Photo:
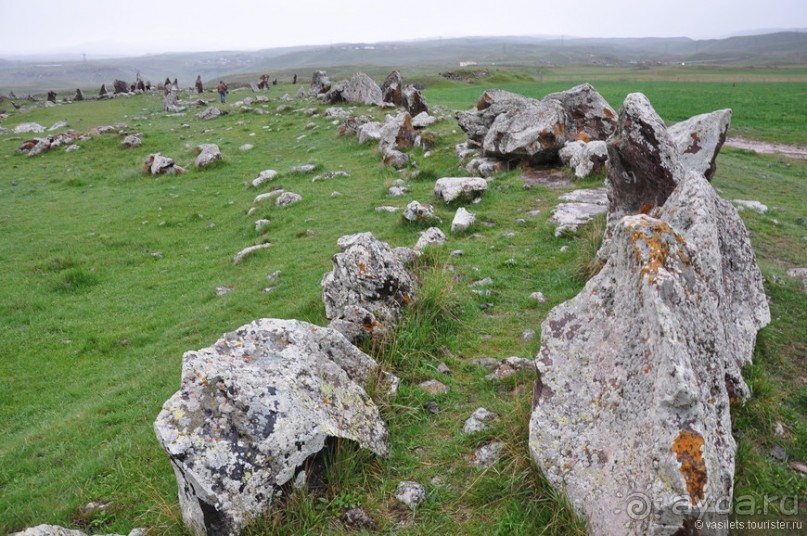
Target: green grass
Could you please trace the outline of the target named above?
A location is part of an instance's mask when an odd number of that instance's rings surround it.
[[[47,126],[62,119],[78,130],[119,122],[144,135],[141,149],[124,150],[117,135],[96,135],[74,154],[57,150],[32,159],[14,152],[25,136],[0,134],[0,382],[0,533],[46,522],[97,531],[126,533],[135,526],[150,526],[156,534],[182,534],[174,475],[150,428],[164,401],[178,388],[182,352],[211,345],[222,334],[259,317],[295,318],[325,324],[319,284],[341,235],[369,231],[394,246],[413,246],[422,227],[402,224],[399,215],[374,212],[382,203],[403,206],[413,199],[431,203],[434,178],[459,174],[453,147],[464,137],[451,117],[432,127],[438,143],[428,158],[413,149],[422,176],[409,181],[410,194],[390,199],[385,191],[400,174],[383,166],[374,147],[337,135],[321,104],[291,102],[292,110],[276,115],[277,96],[297,88],[282,85],[272,89],[264,115],[237,112],[212,121],[198,121],[192,108],[185,117],[165,117],[160,98],[147,96],[74,104],[12,116],[3,126],[34,120]],[[421,298],[406,314],[395,337],[367,350],[404,380],[397,400],[380,403],[393,440],[389,460],[377,459],[346,442],[332,447],[325,459],[330,488],[280,497],[271,518],[255,526],[256,533],[311,534],[347,532],[338,520],[345,506],[360,503],[384,531],[405,534],[583,534],[580,525],[530,461],[526,436],[534,376],[526,373],[496,385],[484,380],[485,371],[467,364],[469,357],[534,357],[540,341],[522,341],[523,329],[538,329],[548,310],[579,292],[584,278],[578,274],[596,248],[596,238],[555,237],[547,221],[562,189],[524,189],[517,170],[498,176],[474,211],[480,220],[473,232],[457,235],[418,263]],[[805,302],[799,284],[786,276],[787,269],[805,264],[805,163],[724,149],[714,182],[727,198],[756,198],[772,207],[766,216],[743,211],[766,281],[774,322],[760,334],[755,363],[746,372],[755,398],[733,412],[738,445],[737,492],[755,494],[805,493],[804,480],[768,454],[773,445],[785,446],[793,460],[807,460]],[[744,135],[783,141],[805,139],[797,105],[806,97],[804,83],[633,81],[616,79],[594,83],[614,107],[631,91],[645,91],[664,119],[674,121],[717,108],[735,107],[734,124]],[[496,73],[474,84],[435,80],[426,94],[430,104],[445,111],[469,108],[487,87],[499,86],[536,97],[580,83],[585,72],[532,83],[525,74]],[[415,386],[434,376],[441,361],[451,367],[450,393],[435,399],[441,412],[434,416],[422,408],[431,399]],[[393,494],[400,480],[418,480],[428,487],[427,503],[414,514],[396,504]],[[506,456],[489,471],[476,470],[465,459],[481,444],[494,439],[506,442]],[[155,178],[141,173],[146,155],[160,151],[190,169],[185,175]],[[255,196],[276,186],[302,194],[304,201],[286,209],[263,203],[247,218]],[[460,434],[463,421],[480,405],[501,415],[490,429],[470,437]],[[195,144],[219,143],[225,160],[206,172],[192,169]],[[313,183],[310,175],[287,173],[293,165],[315,163],[320,171],[345,170],[352,176]],[[231,257],[243,247],[267,241],[274,245],[233,266]],[[260,170],[279,170],[279,177],[256,190],[247,186]],[[82,505],[108,499],[114,506],[102,515],[82,515]],[[491,276],[490,295],[473,295],[470,282]],[[455,208],[436,204],[446,231]],[[383,111],[358,106],[355,113],[383,117]],[[534,290],[546,294],[546,304],[527,299]],[[261,217],[272,223],[258,233],[253,223]],[[773,433],[777,420],[786,428],[785,438]],[[215,287],[227,285],[234,291],[217,297]],[[300,110],[313,107],[322,115],[312,118]],[[266,275],[281,271],[278,283],[267,282]],[[230,103],[251,94],[234,91]],[[256,147],[245,153],[237,149],[247,142]],[[465,250],[460,258],[447,255],[453,249]]]

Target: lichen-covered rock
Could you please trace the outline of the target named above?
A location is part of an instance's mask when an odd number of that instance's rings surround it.
[[[382,101],[382,89],[368,75],[362,72],[357,72],[346,85],[342,93],[343,98],[348,102],[372,105],[379,105]]]
[[[525,98],[521,100],[510,101],[510,109],[496,116],[482,140],[482,148],[486,156],[507,159],[522,159],[534,163],[540,163],[556,161],[558,157],[558,152],[566,142],[565,131],[566,127],[565,120],[566,114],[564,109],[558,101],[554,100],[539,101]]]
[[[490,177],[504,169],[504,164],[498,159],[483,157],[474,157],[465,164],[464,168],[470,175],[486,178]]]
[[[275,205],[279,207],[285,207],[299,202],[303,200],[302,196],[293,192],[284,192],[279,195],[275,201]]]
[[[19,532],[10,533],[9,536],[87,536],[84,532],[77,530],[69,529],[59,526],[42,524],[34,527],[27,528]],[[127,536],[145,536],[148,530],[141,528],[135,528]],[[108,536],[119,536],[121,535],[109,534]]]
[[[424,112],[428,112],[428,106],[421,92],[412,85],[407,85],[402,92],[402,103],[401,103],[411,116],[416,116]]]
[[[236,535],[251,520],[265,514],[278,487],[290,481],[300,465],[323,448],[328,436],[349,439],[381,456],[388,454],[388,433],[377,408],[361,386],[377,368],[376,363],[334,330],[294,320],[259,319],[225,335],[212,346],[183,355],[181,389],[165,403],[154,424],[156,435],[169,457],[177,478],[183,521],[193,534]]]
[[[476,222],[476,216],[462,207],[457,209],[451,225],[451,232],[453,233],[465,231],[471,227]]]
[[[714,505],[732,498],[735,446],[731,433],[729,400],[747,396],[748,390],[741,376],[741,367],[750,361],[757,331],[771,320],[760,277],[746,229],[731,205],[717,196],[702,174],[689,173],[667,197],[657,219],[643,214],[623,217],[614,227],[607,263],[578,296],[552,309],[542,325],[542,346],[536,361],[539,371],[530,426],[530,452],[551,482],[566,493],[577,512],[586,517],[590,533],[608,535],[671,535],[706,512],[706,519],[720,519]],[[639,150],[637,158],[644,159],[649,152]]]
[[[415,200],[414,200],[405,207],[403,214],[404,219],[411,222],[426,222],[426,223],[439,221],[439,220],[434,211],[434,207],[429,204],[422,204]]]
[[[195,166],[198,168],[204,168],[209,167],[222,158],[221,152],[219,148],[216,144],[202,144],[197,147],[198,155],[195,161]]]
[[[565,91],[546,95],[543,100],[556,100],[560,102],[567,114],[566,129],[566,139],[576,139],[584,141],[605,140],[614,132],[617,122],[617,113],[591,84],[585,83]]]
[[[498,418],[497,414],[486,409],[487,408],[479,407],[464,423],[462,432],[469,435],[486,429],[489,427],[488,423]]]
[[[27,123],[22,123],[13,128],[13,132],[18,134],[21,133],[41,133],[45,132],[45,127],[37,123],[31,122],[25,122]]]
[[[703,174],[710,181],[716,169],[716,158],[726,138],[727,132],[730,125],[732,113],[731,109],[722,109],[714,112],[698,115],[669,127],[668,131],[680,154],[682,163],[687,169]]]
[[[309,89],[309,95],[316,97],[317,96],[328,91],[331,87],[331,83],[325,71],[315,71],[312,76],[312,80]],[[299,97],[299,90],[298,95]]]
[[[412,117],[412,124],[414,128],[419,129],[425,128],[433,124],[438,120],[434,117],[429,115],[427,111],[423,111]]]
[[[142,141],[140,137],[135,135],[129,135],[124,138],[121,144],[124,148],[128,148],[139,147],[142,145]]]
[[[403,85],[403,78],[398,70],[393,70],[387,77],[381,85],[382,99],[384,103],[391,103],[397,106],[401,106],[403,103],[402,93]]]
[[[388,116],[386,121],[381,125],[379,133],[379,149],[383,151],[387,148],[402,149],[413,147],[419,137],[413,126],[410,114],[406,112],[403,112],[394,117]],[[362,134],[360,131],[360,142],[362,138]]]
[[[434,195],[439,199],[446,203],[450,203],[456,200],[461,199],[467,201],[472,201],[482,196],[487,191],[488,187],[487,181],[480,177],[444,177],[436,181],[434,188]]]
[[[419,252],[429,246],[438,246],[446,243],[446,235],[438,227],[431,227],[421,233],[418,240],[414,247],[414,251]]]
[[[211,106],[200,112],[195,116],[198,118],[204,120],[208,120],[213,119],[222,115],[222,113],[220,109],[214,106]]]
[[[276,170],[268,169],[260,172],[256,178],[251,181],[252,186],[256,188],[267,182],[274,180],[278,174]]]
[[[176,165],[173,159],[162,155],[158,153],[148,155],[144,165],[145,170],[153,175],[167,174],[171,175],[184,172],[184,169]]]
[[[395,495],[396,499],[408,507],[412,510],[417,509],[426,497],[426,490],[424,486],[416,482],[410,481],[402,481],[397,487]]]
[[[560,236],[567,232],[575,233],[579,227],[586,224],[596,216],[607,212],[607,206],[588,203],[569,202],[560,204],[552,210],[552,216],[548,222],[556,226],[555,231],[555,236]]]
[[[391,147],[387,147],[383,152],[383,161],[385,165],[394,167],[396,169],[403,169],[409,164],[410,160],[409,155]]]
[[[333,270],[325,274],[321,282],[326,316],[331,322],[331,326],[353,340],[369,335],[379,337],[396,326],[401,314],[401,309],[416,298],[416,281],[401,259],[387,243],[377,240],[370,232],[340,237],[338,244],[341,252],[333,256]]]

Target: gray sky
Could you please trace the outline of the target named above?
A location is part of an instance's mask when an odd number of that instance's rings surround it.
[[[400,3],[383,0],[156,0],[84,0],[76,3],[68,0],[37,0],[31,4],[18,0],[0,0],[0,57],[30,53],[57,52],[136,55],[169,51],[248,50],[285,46],[415,39],[422,38],[491,35],[558,35],[588,37],[665,37],[718,38],[751,30],[778,28],[807,28],[807,0],[406,0]]]

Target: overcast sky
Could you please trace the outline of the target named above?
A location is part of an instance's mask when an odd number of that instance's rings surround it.
[[[30,53],[57,52],[136,55],[172,51],[249,50],[286,46],[416,39],[423,38],[492,35],[556,35],[590,37],[664,37],[719,38],[751,30],[778,28],[807,28],[807,0],[415,0],[396,1],[382,0],[103,0],[37,0],[31,3],[20,0],[0,0],[0,57]]]

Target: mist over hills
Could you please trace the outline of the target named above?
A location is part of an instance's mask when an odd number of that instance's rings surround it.
[[[626,65],[644,63],[690,63],[739,66],[786,65],[807,65],[807,31],[785,31],[760,35],[743,35],[723,39],[695,40],[686,37],[670,38],[494,37],[474,37],[379,43],[344,43],[325,46],[306,46],[275,48],[256,51],[222,51],[160,54],[126,58],[85,59],[73,54],[73,60],[53,60],[41,56],[15,59],[0,58],[0,94],[81,88],[86,91],[97,90],[102,83],[111,84],[116,78],[132,83],[138,73],[155,84],[167,78],[178,78],[182,87],[190,87],[199,74],[207,85],[220,78],[241,79],[247,74],[268,72],[273,76],[289,76],[294,71],[307,80],[311,70],[344,67],[450,68],[464,62],[474,62],[478,65],[516,66],[535,67],[578,64],[595,65]]]

